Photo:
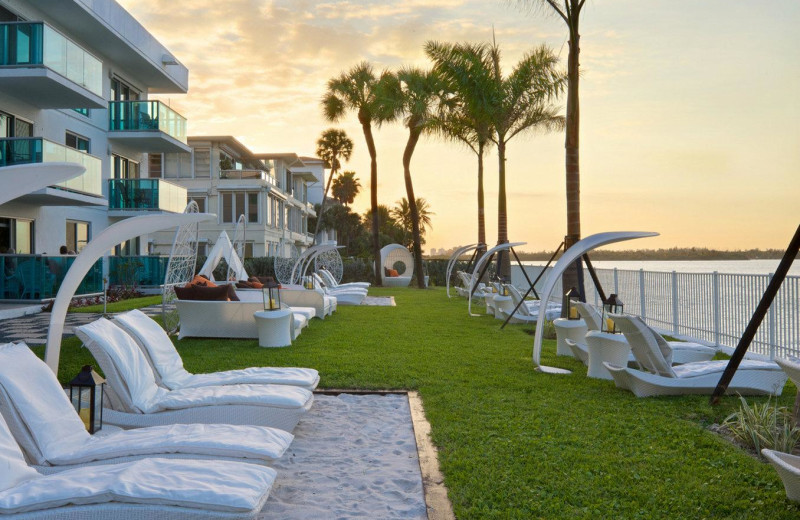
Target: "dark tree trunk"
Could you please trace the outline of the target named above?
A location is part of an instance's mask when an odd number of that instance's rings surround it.
[[[483,245],[479,245],[479,254],[486,251],[485,208],[484,185],[484,165],[483,161],[484,147],[484,143],[479,143],[477,156],[478,160],[478,185],[477,189],[478,203],[478,243]]]
[[[329,178],[326,185],[317,220],[315,228],[314,236],[312,240],[312,246],[316,245],[316,240],[320,227],[323,213],[325,209],[327,195],[333,178],[335,174],[336,170],[332,168]]]
[[[371,129],[371,122],[362,122],[362,127],[370,156],[370,195],[372,215],[372,243],[373,255],[375,263],[375,286],[382,286],[383,268],[380,256],[379,229],[378,199],[377,192],[377,154]]]
[[[425,287],[421,248],[421,237],[419,221],[419,215],[413,188],[410,167],[410,162],[421,132],[413,123],[409,123],[410,128],[408,141],[404,151],[403,158],[404,178],[410,215],[411,215],[414,264],[414,269],[417,274],[417,284],[419,288],[424,289]]]
[[[498,204],[498,245],[508,243],[507,213],[505,168],[506,156],[506,143],[502,137],[498,135],[499,179]],[[504,280],[510,280],[510,257],[507,251],[501,251],[497,256],[497,272],[499,277]]]

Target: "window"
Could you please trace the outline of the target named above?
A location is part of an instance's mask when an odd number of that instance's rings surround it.
[[[245,215],[248,222],[255,223],[259,223],[258,192],[220,192],[221,204],[221,219],[222,223],[236,223],[239,215]]]
[[[244,254],[245,258],[253,258],[254,246],[254,242],[252,241],[245,241],[244,246]]]
[[[78,113],[86,117],[89,117],[89,109],[85,108],[74,108],[73,110]]]
[[[17,15],[3,6],[0,6],[0,22],[8,22],[25,21],[25,19]]]
[[[139,163],[118,155],[113,154],[112,157],[112,177],[115,179],[134,179],[139,178]]]
[[[65,145],[70,148],[89,153],[89,139],[80,136],[76,134],[70,132],[66,132]]]
[[[194,177],[199,178],[211,178],[211,166],[210,162],[211,152],[211,148],[195,148],[193,151],[194,169]]]
[[[120,244],[115,247],[114,252],[115,256],[138,256],[140,249],[140,236],[135,238],[127,241]]]
[[[200,213],[205,213],[206,211],[207,197],[203,196],[195,195],[188,195],[188,202],[195,201],[198,207]]]
[[[34,221],[24,219],[0,218],[0,254],[5,253],[30,254],[34,254]]]
[[[163,171],[163,154],[153,153],[148,153],[148,176],[151,178],[161,178]]]
[[[19,118],[15,115],[3,112],[0,111],[0,138],[15,137],[33,137],[33,123]]]
[[[111,101],[121,101],[138,100],[140,96],[138,91],[123,81],[118,78],[113,78],[111,81]]]
[[[66,220],[66,246],[69,251],[79,253],[87,244],[90,238],[90,222]]]

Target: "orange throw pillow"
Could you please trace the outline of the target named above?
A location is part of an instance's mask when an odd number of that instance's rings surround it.
[[[398,277],[399,275],[398,271],[394,269],[389,269],[388,272],[389,270],[388,276],[391,277]]]
[[[190,284],[195,285],[211,287],[216,287],[218,286],[208,279],[200,275],[196,275],[191,281]]]

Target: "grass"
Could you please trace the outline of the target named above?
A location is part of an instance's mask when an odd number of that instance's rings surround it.
[[[555,356],[555,341],[545,341],[541,363],[573,370],[569,377],[536,373],[531,361],[532,339],[525,325],[510,325],[500,331],[500,322],[489,317],[470,318],[463,299],[448,299],[442,289],[379,289],[370,289],[370,295],[394,295],[398,307],[343,307],[324,321],[314,320],[290,349],[261,349],[254,340],[175,340],[189,371],[206,372],[259,365],[316,367],[322,374],[321,388],[417,389],[422,397],[455,513],[459,519],[606,518],[798,518],[800,508],[786,500],[783,487],[774,470],[706,429],[710,423],[720,423],[739,406],[737,397],[725,398],[720,406],[710,407],[706,397],[692,396],[639,399],[604,380],[587,379],[585,366],[573,359]],[[71,337],[62,348],[60,379],[67,382],[91,356]],[[789,406],[796,390],[790,383],[778,403]]]
[[[134,298],[111,303],[107,304],[107,312],[111,313],[118,312],[122,312],[133,309],[159,304],[161,303],[161,295],[154,295]],[[69,312],[82,313],[103,313],[103,304],[98,304],[89,306],[74,308],[70,308]]]

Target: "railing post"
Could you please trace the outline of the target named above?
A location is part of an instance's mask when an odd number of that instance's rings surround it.
[[[619,284],[618,273],[618,269],[615,267],[613,271],[614,287],[614,293],[618,295],[619,295]]]
[[[779,305],[774,304],[769,307],[767,318],[768,318],[769,350],[769,355],[770,359],[774,359],[776,354],[775,350],[777,345],[776,334],[776,321],[775,310]],[[768,285],[772,279],[775,273],[769,273],[768,278]]]
[[[644,270],[640,268],[639,273],[640,300],[640,315],[642,319],[646,321],[645,291],[645,283]]]
[[[714,320],[713,327],[713,333],[715,346],[720,347],[721,323],[721,305],[719,285],[719,279],[718,272],[715,270],[712,274],[713,300],[713,316]]]
[[[678,294],[677,275],[677,271],[672,271],[672,303],[673,325],[673,333],[678,334],[679,321],[678,310]]]

